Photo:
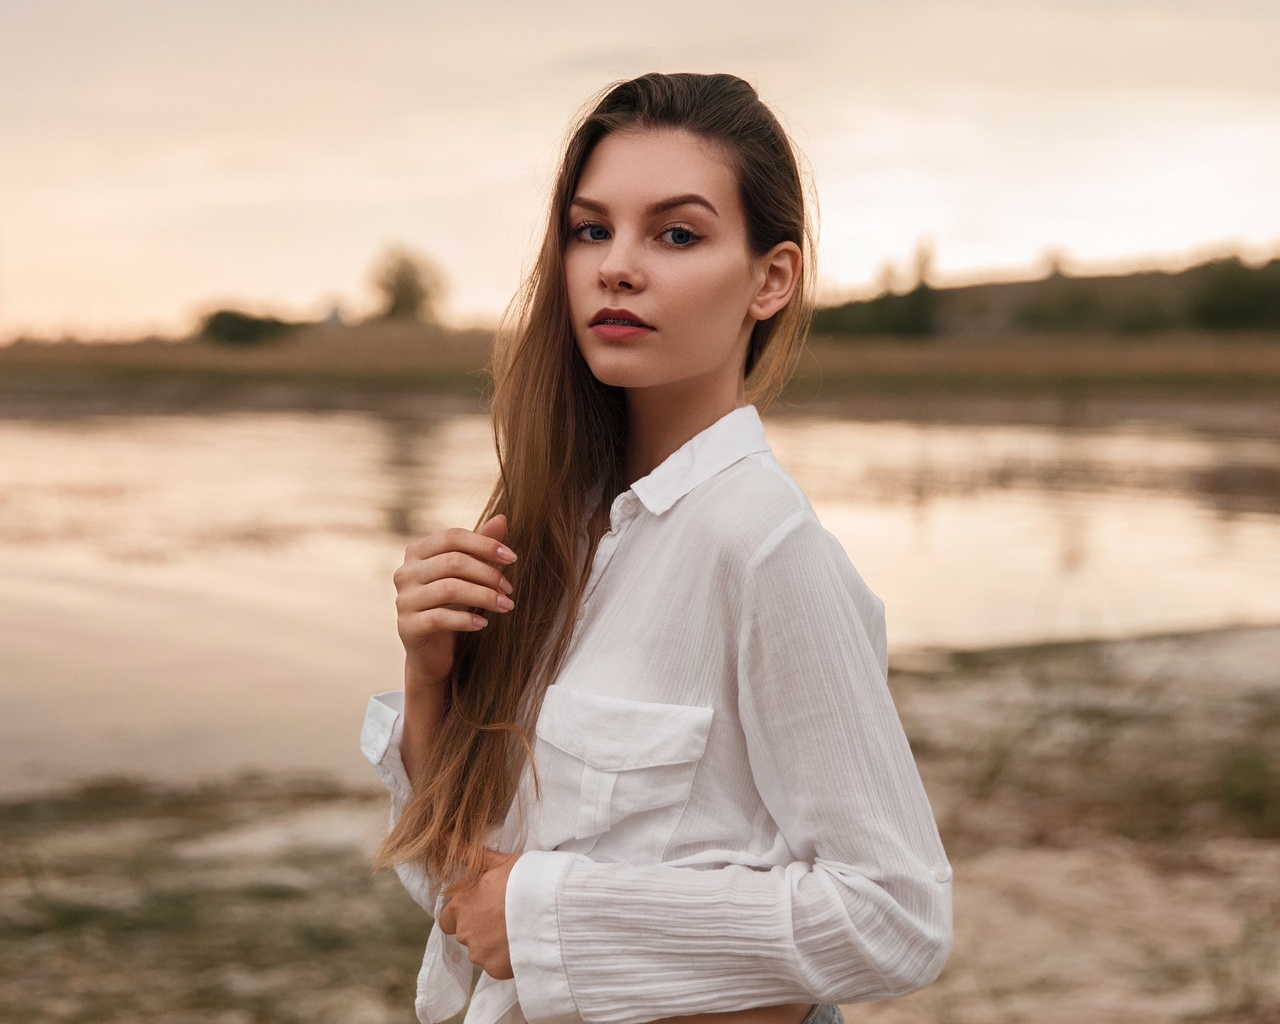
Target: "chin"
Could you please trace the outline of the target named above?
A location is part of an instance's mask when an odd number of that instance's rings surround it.
[[[649,387],[662,382],[653,375],[640,372],[628,371],[623,368],[611,367],[607,369],[598,370],[592,367],[593,376],[603,384],[620,388],[631,389]]]
[[[619,351],[607,352],[596,351],[584,357],[591,372],[603,384],[624,388],[638,388],[652,386],[663,382],[663,376],[652,364],[652,360],[636,352]]]

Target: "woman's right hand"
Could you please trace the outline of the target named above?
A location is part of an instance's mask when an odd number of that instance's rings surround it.
[[[458,528],[449,528],[408,544],[404,562],[393,575],[397,591],[397,629],[406,651],[406,687],[444,688],[454,665],[457,632],[474,632],[487,626],[487,620],[472,609],[506,612],[515,606],[508,595],[513,589],[501,570],[516,560],[516,554],[501,544],[507,529],[507,517],[497,514],[475,531]]]

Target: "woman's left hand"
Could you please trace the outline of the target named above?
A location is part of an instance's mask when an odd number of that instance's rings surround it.
[[[495,979],[510,979],[514,977],[510,957],[505,916],[505,898],[508,879],[520,852],[505,854],[489,849],[486,853],[488,865],[475,887],[452,897],[443,906],[437,923],[445,933],[453,935],[467,950],[469,960]]]

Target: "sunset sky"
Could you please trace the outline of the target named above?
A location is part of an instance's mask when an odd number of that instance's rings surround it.
[[[291,316],[320,315],[336,304],[351,318],[370,310],[369,268],[388,243],[402,243],[435,259],[449,280],[447,318],[458,324],[493,322],[513,290],[530,254],[560,140],[573,112],[605,82],[651,70],[731,71],[752,81],[783,118],[811,165],[821,204],[821,276],[829,298],[872,290],[889,261],[904,275],[920,238],[933,243],[938,283],[1039,273],[1049,251],[1063,252],[1068,269],[1174,266],[1236,249],[1257,260],[1280,252],[1280,7],[1274,0],[1076,0],[1069,2],[954,0],[585,3],[263,0],[0,0],[0,340],[20,334],[113,337],[188,331],[201,313],[222,303]]]

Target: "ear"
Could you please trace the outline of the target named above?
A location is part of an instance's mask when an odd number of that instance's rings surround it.
[[[757,265],[758,269],[759,285],[748,308],[749,316],[760,321],[767,320],[783,308],[790,299],[798,282],[802,265],[802,252],[794,242],[784,241],[775,246],[760,258]]]

